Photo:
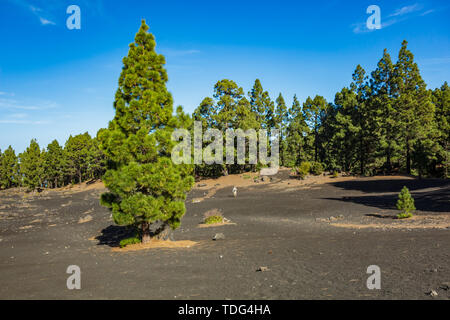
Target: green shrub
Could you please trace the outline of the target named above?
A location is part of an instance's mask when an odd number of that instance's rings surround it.
[[[211,224],[222,223],[223,221],[223,217],[221,216],[210,216],[208,217],[204,220],[205,225],[206,224]]]
[[[120,247],[122,248],[128,245],[133,244],[141,243],[141,239],[139,237],[135,236],[136,237],[127,238],[120,241]]]
[[[337,171],[333,171],[332,176],[333,178],[337,178],[338,176],[338,172]]]
[[[320,175],[322,174],[324,170],[323,165],[319,162],[313,162],[312,161],[310,170],[311,174],[316,175]]]
[[[408,218],[413,216],[412,212],[416,209],[414,205],[414,200],[410,194],[409,190],[405,185],[399,194],[399,198],[396,205],[397,209],[401,211],[397,216],[400,219]]]
[[[209,224],[222,223],[224,220],[222,212],[220,209],[214,208],[215,209],[208,210],[208,211],[204,213],[204,218],[203,223],[205,224]]]
[[[300,166],[296,168],[296,172],[298,176],[302,179],[303,179],[309,174],[311,167],[311,163],[306,161],[302,162],[301,162]]]

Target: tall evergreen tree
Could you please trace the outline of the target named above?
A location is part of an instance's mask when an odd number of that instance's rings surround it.
[[[171,151],[175,143],[171,139],[172,132],[179,125],[179,121],[173,115],[173,98],[166,88],[167,74],[164,68],[165,60],[163,56],[155,52],[155,38],[149,31],[144,19],[134,41],[130,46],[128,54],[123,60],[123,68],[119,80],[119,87],[116,93],[114,105],[115,117],[109,124],[108,129],[100,132],[99,137],[101,146],[109,160],[108,169],[103,178],[105,185],[110,191],[102,195],[101,203],[111,209],[114,221],[120,225],[134,225],[140,228],[143,242],[148,242],[152,236],[149,224],[158,223],[162,224],[155,232],[155,236],[164,237],[168,235],[168,227],[174,229],[178,227],[185,212],[185,203],[186,193],[193,186],[192,167],[185,165],[176,165],[171,160]]]
[[[398,61],[394,67],[395,84],[398,91],[398,95],[395,101],[395,106],[397,114],[396,120],[399,132],[404,145],[406,168],[406,173],[411,174],[411,163],[415,145],[425,144],[429,144],[428,140],[433,132],[434,111],[434,106],[431,100],[430,93],[426,89],[426,85],[421,76],[417,65],[414,61],[414,55],[407,48],[408,41],[404,40],[399,53]]]
[[[313,157],[314,161],[318,161],[319,147],[320,142],[319,139],[319,131],[321,123],[320,122],[323,113],[326,109],[327,105],[326,99],[321,96],[316,96],[312,100],[309,96],[303,105],[303,116],[310,129],[312,135],[308,135],[308,143],[313,149]]]
[[[396,130],[396,112],[394,102],[397,95],[396,91],[394,75],[394,66],[390,56],[386,49],[384,49],[383,56],[378,63],[376,69],[371,73],[370,86],[371,94],[369,98],[369,103],[370,107],[373,111],[372,117],[372,121],[378,124],[375,130],[378,139],[377,143],[379,150],[378,156],[384,157],[384,170],[391,171],[393,167],[392,162],[400,150],[398,135],[398,130]]]
[[[89,165],[89,157],[92,146],[92,139],[88,132],[74,136],[70,136],[66,142],[64,150],[66,166],[67,166],[67,172],[71,178],[77,177],[78,183],[81,183],[86,175]]]
[[[295,94],[294,96],[292,105],[289,111],[289,124],[287,130],[286,139],[287,151],[285,157],[285,162],[289,167],[293,167],[299,165],[301,161],[306,160],[305,148],[306,144],[306,136],[309,132],[309,129],[305,120],[304,116],[302,112],[301,106]]]
[[[280,162],[283,166],[285,163],[285,155],[287,147],[286,140],[285,141],[287,127],[289,119],[289,115],[287,107],[284,99],[281,92],[276,100],[276,106],[274,120],[274,127],[279,130],[280,134],[280,148],[279,152],[280,156]]]
[[[248,94],[250,98],[251,111],[256,115],[256,121],[260,124],[260,128],[266,129],[269,131],[274,125],[274,105],[270,98],[269,93],[263,89],[262,85],[259,79],[256,79],[253,86],[252,90]]]
[[[30,145],[24,152],[19,155],[20,161],[20,172],[23,177],[23,184],[30,189],[34,189],[42,186],[43,169],[43,165],[41,155],[41,151],[38,143],[34,139],[30,141]]]
[[[440,88],[435,89],[432,93],[432,99],[436,109],[435,112],[435,121],[438,133],[438,136],[436,140],[440,147],[437,158],[437,163],[436,165],[443,168],[443,173],[441,174],[445,177],[450,177],[450,89],[446,81]]]
[[[47,180],[50,187],[56,188],[62,185],[64,176],[65,164],[65,157],[63,148],[59,144],[55,138],[47,147],[47,151],[45,154],[44,160],[45,176]]]
[[[18,159],[13,148],[10,146],[4,151],[3,155],[0,151],[0,187],[5,189],[10,188],[17,185],[19,177],[18,176]]]

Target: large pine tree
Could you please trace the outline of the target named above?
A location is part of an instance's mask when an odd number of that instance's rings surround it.
[[[434,106],[431,100],[430,92],[426,89],[426,85],[420,74],[418,66],[414,61],[414,55],[408,50],[407,46],[408,42],[405,39],[402,43],[397,62],[394,69],[395,83],[397,90],[397,97],[395,101],[397,118],[396,116],[397,125],[403,144],[406,166],[406,173],[411,174],[411,165],[414,149],[420,152],[424,144],[429,144],[429,140],[433,132],[434,110]]]
[[[58,186],[62,185],[62,181],[64,176],[65,166],[65,161],[64,150],[55,138],[47,147],[47,152],[45,153],[44,160],[45,176],[47,180],[49,187],[57,188]]]
[[[171,151],[175,142],[171,140],[171,133],[180,123],[173,114],[173,100],[165,85],[168,79],[164,66],[165,60],[163,56],[155,52],[156,43],[153,35],[149,31],[144,19],[134,41],[129,47],[128,55],[123,60],[123,67],[119,80],[119,87],[115,96],[114,108],[116,113],[107,130],[103,130],[98,134],[101,145],[109,160],[108,169],[103,178],[105,185],[110,191],[102,195],[101,203],[112,210],[114,221],[120,225],[133,225],[141,229],[142,242],[149,242],[152,236],[167,238],[170,226],[173,230],[178,227],[185,212],[184,200],[193,183],[192,168],[186,165],[175,165],[171,160]],[[153,223],[159,225],[155,231],[150,228]]]
[[[41,155],[41,151],[38,143],[34,139],[30,141],[30,145],[23,153],[19,155],[20,161],[20,173],[23,178],[23,184],[32,190],[38,187],[42,187],[43,167],[44,169]]]
[[[10,188],[18,184],[18,159],[13,148],[10,145],[4,152],[2,155],[0,151],[0,188]]]

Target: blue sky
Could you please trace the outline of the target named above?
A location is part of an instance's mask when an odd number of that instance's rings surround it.
[[[450,3],[446,1],[425,0],[411,1],[272,1],[186,1],[43,0],[0,0],[0,150],[10,145],[21,153],[34,137],[42,147],[56,138],[62,145],[69,136],[88,131],[93,136],[99,128],[105,127],[114,114],[112,105],[123,58],[139,27],[141,19],[145,18],[157,40],[157,51],[165,55],[169,77],[168,88],[172,92],[176,105],[182,105],[190,114],[205,96],[212,96],[214,83],[223,78],[233,79],[248,93],[255,79],[259,78],[274,100],[280,91],[290,105],[294,93],[302,102],[310,95],[320,94],[333,101],[335,92],[348,85],[356,65],[360,64],[369,72],[374,69],[386,47],[395,61],[403,38],[407,40],[429,88],[435,88],[450,79]],[[365,26],[367,6],[377,4],[381,9],[382,29],[370,31]],[[66,26],[67,6],[77,4],[81,10],[81,30],[69,30]]]

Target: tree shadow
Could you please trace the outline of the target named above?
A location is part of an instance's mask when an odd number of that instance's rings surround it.
[[[413,192],[411,193],[415,201],[416,210],[432,212],[443,212],[450,213],[450,188],[446,188],[442,188],[435,190],[423,192]],[[390,193],[392,194],[361,196],[354,196],[338,198],[325,198],[325,199],[338,201],[351,202],[385,210],[397,210],[396,205],[398,198],[398,193]],[[387,186],[387,190],[391,190],[392,186]],[[397,187],[395,192],[399,191]]]
[[[397,219],[397,216],[393,215],[389,215],[388,213],[388,215],[376,214],[365,214],[365,216],[370,217],[372,217],[384,219]]]
[[[121,240],[135,236],[135,229],[131,227],[125,226],[110,225],[102,230],[100,235],[94,238],[99,241],[96,245],[106,245],[112,247],[119,247]]]
[[[422,189],[431,188],[441,188],[450,187],[450,180],[440,179],[378,179],[370,180],[370,177],[369,180],[357,180],[334,182],[329,184],[342,189],[349,190],[361,191],[365,193],[377,193],[400,192],[404,185],[411,191]]]

